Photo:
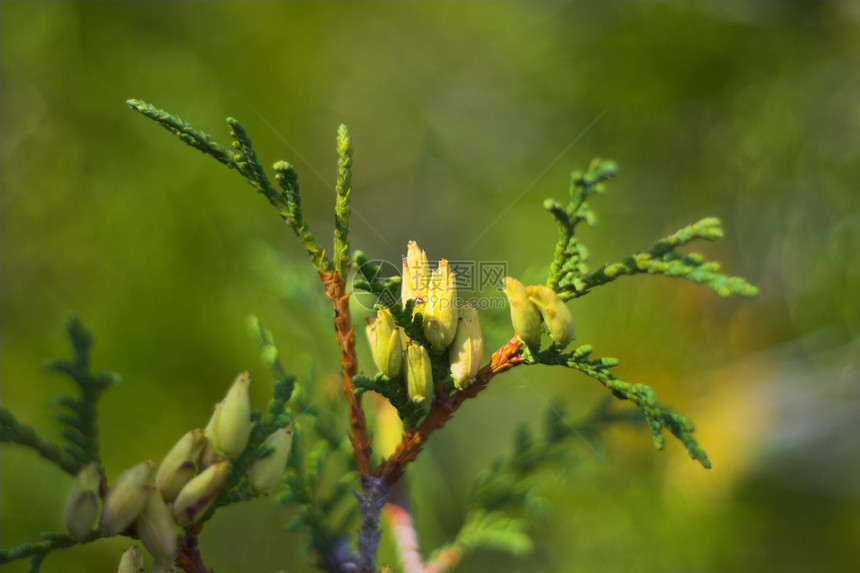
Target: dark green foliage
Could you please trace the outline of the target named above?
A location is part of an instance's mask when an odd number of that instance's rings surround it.
[[[363,251],[358,250],[353,252],[353,265],[358,274],[353,281],[353,289],[362,290],[376,295],[379,306],[383,308],[389,308],[397,303],[400,297],[401,276],[381,277],[381,267],[369,260]]]
[[[403,380],[387,378],[383,373],[377,373],[373,379],[359,374],[354,379],[357,394],[369,391],[374,391],[385,397],[397,411],[398,415],[407,428],[416,426],[427,410],[427,404],[416,405],[410,398]]]
[[[90,371],[90,358],[93,340],[76,315],[70,314],[67,321],[66,328],[72,347],[74,357],[70,360],[54,360],[48,366],[50,370],[67,374],[81,390],[78,396],[61,396],[55,401],[64,410],[56,416],[63,426],[62,434],[66,441],[62,447],[58,447],[39,435],[35,430],[17,420],[10,411],[0,408],[0,441],[21,444],[29,447],[71,475],[76,475],[81,468],[93,461],[100,463],[97,418],[97,401],[106,389],[120,380],[117,374],[110,372],[94,373]],[[30,571],[37,572],[43,560],[51,551],[71,546],[79,542],[64,533],[47,532],[42,534],[43,542],[22,545],[14,549],[0,552],[0,563],[32,556]],[[94,532],[82,542],[94,541],[100,535]]]
[[[0,408],[0,441],[18,443],[29,447],[73,476],[90,461],[100,462],[97,419],[97,402],[104,390],[121,380],[117,374],[110,372],[94,373],[90,371],[90,354],[92,346],[92,336],[83,326],[77,316],[71,314],[68,319],[66,327],[72,346],[74,357],[70,360],[56,360],[47,365],[50,370],[66,374],[76,383],[80,393],[73,396],[60,396],[54,401],[62,410],[56,415],[63,427],[62,434],[66,441],[60,449],[42,437],[33,429],[17,420],[13,414],[6,409]]]
[[[94,531],[85,539],[81,542],[74,540],[71,536],[64,533],[54,532],[43,532],[41,535],[43,541],[30,544],[25,544],[13,549],[0,551],[0,564],[1,564],[24,558],[31,557],[30,570],[31,573],[38,573],[41,565],[45,558],[53,551],[69,547],[79,543],[87,543],[95,540],[99,538],[98,532]]]

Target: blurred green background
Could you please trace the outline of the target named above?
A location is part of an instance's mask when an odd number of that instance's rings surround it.
[[[48,359],[69,354],[62,328],[64,313],[73,309],[96,334],[95,366],[120,372],[125,381],[102,400],[101,438],[108,475],[142,459],[159,459],[185,429],[203,424],[237,372],[248,367],[258,375],[253,398],[262,406],[270,385],[244,321],[253,312],[271,329],[296,372],[316,363],[316,391],[335,395],[336,350],[313,270],[288,228],[239,177],[126,108],[126,98],[145,98],[228,143],[225,116],[235,116],[246,125],[265,164],[287,159],[299,170],[308,221],[322,239],[330,237],[336,160],[334,139],[338,123],[349,124],[355,148],[353,244],[375,258],[398,262],[412,238],[435,259],[502,261],[525,282],[542,280],[552,255],[556,225],[540,206],[545,197],[565,197],[569,173],[598,156],[617,160],[621,176],[597,202],[598,227],[581,232],[597,264],[613,261],[694,220],[714,214],[724,221],[726,240],[696,247],[763,290],[758,300],[724,300],[702,287],[660,277],[625,278],[572,303],[579,340],[622,360],[618,376],[652,385],[663,402],[692,417],[715,468],[703,471],[670,438],[663,453],[653,451],[645,424],[611,431],[603,445],[571,442],[576,465],[566,478],[548,475],[546,512],[532,525],[537,547],[527,560],[487,551],[466,559],[462,571],[635,572],[856,571],[860,563],[860,97],[860,4],[854,2],[540,3],[58,3],[4,1],[0,7],[1,245],[0,351],[3,405],[42,431],[56,436],[49,400],[70,385],[41,367]],[[595,382],[573,372],[522,368],[498,379],[435,437],[409,475],[423,547],[428,553],[457,531],[471,477],[508,447],[515,425],[539,417],[549,397],[560,397],[575,420],[606,393]],[[305,538],[280,531],[291,512],[264,499],[220,511],[201,537],[206,564],[220,571],[311,571],[300,552]],[[5,446],[0,454],[0,539],[5,549],[37,538],[39,531],[59,529],[71,478],[24,450]],[[113,571],[126,540],[107,540],[50,556],[42,572]],[[483,314],[488,348],[510,337],[506,309]],[[21,561],[3,568],[10,573],[27,570]],[[380,557],[395,560],[387,541]]]

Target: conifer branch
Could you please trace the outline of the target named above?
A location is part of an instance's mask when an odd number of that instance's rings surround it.
[[[195,128],[190,124],[169,113],[141,100],[131,99],[126,102],[132,110],[136,111],[160,124],[171,133],[188,145],[203,152],[231,168],[237,168],[234,155],[231,151],[216,142],[210,135]]]
[[[131,99],[126,101],[130,108],[157,122],[188,145],[205,153],[238,172],[259,192],[264,195],[295,232],[317,270],[321,272],[330,272],[333,266],[316,238],[310,231],[302,216],[297,177],[291,164],[282,161],[275,164],[276,179],[284,192],[277,191],[268,178],[258,158],[245,128],[234,118],[227,119],[234,142],[234,152],[215,142],[211,136],[163,110],[141,100]]]
[[[565,291],[559,295],[566,300],[584,295],[593,288],[610,282],[621,276],[639,274],[660,274],[672,277],[682,277],[693,282],[709,287],[722,297],[727,297],[733,294],[746,297],[754,297],[758,295],[758,289],[740,277],[729,277],[719,272],[721,267],[717,262],[705,261],[704,257],[698,253],[680,254],[675,249],[695,240],[717,241],[724,236],[717,218],[706,218],[687,226],[659,240],[649,250],[627,257],[620,262],[604,266],[585,277],[577,284],[578,289]]]
[[[65,444],[60,448],[41,436],[31,427],[18,420],[10,411],[0,407],[0,441],[20,444],[32,448],[41,456],[54,463],[69,474],[74,475],[90,461],[101,463],[98,440],[97,403],[103,391],[120,380],[119,375],[110,372],[94,373],[90,371],[90,355],[92,340],[90,333],[84,328],[77,316],[70,314],[67,320],[66,329],[72,346],[74,357],[70,360],[55,360],[48,364],[49,369],[70,376],[79,389],[79,396],[61,396],[55,399],[55,403],[64,409],[55,416],[61,424]]]
[[[588,249],[575,237],[575,229],[583,221],[590,225],[594,224],[596,218],[586,202],[591,196],[603,193],[605,187],[604,183],[614,178],[617,172],[617,167],[613,162],[594,159],[586,173],[574,172],[570,176],[569,201],[568,206],[563,206],[551,199],[544,201],[544,208],[554,216],[559,229],[559,239],[556,245],[547,285],[560,294],[570,287],[578,285],[577,280],[588,272]]]
[[[374,391],[386,398],[396,410],[405,427],[414,428],[426,412],[426,408],[416,404],[410,399],[405,385],[401,379],[392,379],[378,372],[372,379],[363,375],[356,375],[354,381],[357,393],[362,393],[368,391]]]
[[[56,532],[44,532],[40,535],[44,541],[28,544],[24,544],[9,550],[0,550],[0,565],[20,559],[31,558],[30,573],[38,573],[41,565],[45,558],[53,551],[70,547],[74,545],[92,542],[102,537],[98,531],[93,531],[84,539],[80,541],[75,540],[68,534]]]
[[[705,451],[693,437],[694,425],[688,418],[679,414],[675,414],[657,405],[656,396],[651,388],[643,384],[633,384],[620,380],[610,373],[610,369],[618,364],[618,360],[614,358],[605,358],[589,359],[593,347],[583,344],[569,353],[555,345],[543,350],[532,350],[527,348],[523,350],[523,357],[526,364],[560,365],[575,369],[597,380],[607,388],[616,398],[629,400],[634,403],[645,417],[652,435],[655,448],[662,450],[664,446],[663,428],[668,430],[684,445],[690,457],[697,461],[705,468],[710,469],[711,464]]]
[[[0,442],[15,443],[26,446],[34,450],[37,454],[60,467],[64,472],[74,475],[78,470],[78,461],[63,449],[42,437],[30,426],[20,421],[7,409],[0,407]]]
[[[337,139],[338,165],[336,192],[337,196],[336,203],[334,241],[334,253],[335,269],[338,274],[345,279],[350,260],[349,220],[351,212],[350,202],[352,169],[352,154],[353,150],[350,135],[346,125],[342,124],[338,128]]]
[[[69,412],[56,416],[64,426],[62,434],[68,441],[65,447],[66,452],[78,462],[74,473],[92,460],[101,464],[98,439],[98,422],[97,403],[102,393],[110,386],[119,382],[120,376],[112,372],[94,373],[90,371],[90,355],[92,344],[92,336],[84,327],[76,315],[70,314],[66,326],[74,353],[73,360],[56,360],[49,364],[49,369],[69,375],[80,389],[80,397],[63,396],[57,399],[58,404],[66,408]]]

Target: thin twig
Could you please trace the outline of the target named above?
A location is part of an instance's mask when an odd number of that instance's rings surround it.
[[[203,528],[203,524],[197,524],[191,529],[190,533],[183,541],[180,547],[175,563],[179,568],[189,573],[214,573],[206,568],[202,561],[197,542],[198,537]]]
[[[371,475],[370,457],[372,448],[361,403],[361,395],[356,395],[353,378],[357,372],[357,359],[355,349],[355,335],[351,320],[349,305],[350,293],[346,293],[344,280],[337,272],[321,272],[320,276],[324,286],[326,294],[333,306],[335,331],[338,345],[341,351],[342,380],[344,393],[350,408],[350,424],[351,432],[350,439],[360,474],[367,476]]]

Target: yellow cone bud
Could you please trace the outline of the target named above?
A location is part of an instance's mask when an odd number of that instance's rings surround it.
[[[100,474],[97,462],[92,462],[79,471],[76,477],[75,484],[66,504],[64,520],[67,531],[76,541],[82,541],[92,530],[98,518],[99,510],[98,511]]]
[[[122,472],[105,495],[101,517],[100,528],[105,536],[117,535],[127,528],[140,514],[147,500],[148,486],[154,466],[153,461],[146,461]]]
[[[251,408],[249,390],[251,380],[250,373],[246,371],[239,374],[222,402],[222,408],[215,428],[216,440],[216,449],[232,458],[238,457],[242,452],[247,444],[252,429],[251,418]]]
[[[432,372],[429,354],[425,348],[417,343],[410,341],[406,350],[406,371],[407,389],[409,397],[416,405],[432,399],[434,393]]]
[[[543,285],[534,285],[527,288],[529,299],[539,310],[548,329],[551,338],[557,343],[565,344],[574,338],[574,325],[572,315],[564,303],[552,289]]]
[[[233,465],[228,461],[223,461],[210,466],[187,483],[174,502],[173,511],[177,524],[183,527],[189,526],[201,518],[214,500],[229,478]]]
[[[203,429],[196,429],[188,432],[179,440],[167,454],[159,467],[155,480],[155,484],[165,501],[170,502],[174,500],[182,488],[197,472],[197,465],[207,442]]]
[[[477,309],[470,305],[466,305],[460,311],[460,315],[454,340],[449,348],[449,355],[451,372],[455,385],[459,389],[465,388],[473,382],[480,367],[480,363],[483,357],[483,343]]]
[[[402,342],[400,329],[396,325],[390,311],[384,309],[378,311],[377,316],[369,318],[366,329],[367,336],[370,344],[374,361],[379,371],[389,378],[394,378],[398,376],[401,367],[402,347]]]
[[[270,446],[275,449],[267,456],[256,460],[252,463],[249,474],[249,484],[252,490],[256,493],[268,494],[277,486],[285,470],[291,450],[293,438],[293,429],[291,425],[274,431],[265,441],[264,446]]]
[[[407,255],[403,260],[403,269],[401,287],[401,298],[403,305],[408,300],[412,299],[416,301],[416,307],[426,302],[428,285],[430,276],[428,260],[425,252],[418,247],[415,241],[409,241]]]
[[[203,450],[200,457],[200,467],[205,468],[213,464],[218,461],[218,450],[216,429],[220,420],[222,408],[222,403],[218,402],[215,406],[213,413],[204,431],[205,442]]]
[[[166,504],[160,492],[156,488],[151,488],[147,497],[146,504],[137,521],[137,530],[141,541],[156,561],[173,562],[177,549],[176,524],[171,511]]]
[[[531,346],[539,344],[540,340],[540,332],[541,316],[538,310],[529,300],[527,290],[519,280],[507,276],[504,280],[504,292],[509,301],[512,323],[516,333],[522,341]]]
[[[450,269],[447,260],[441,259],[437,268],[432,273],[428,289],[428,296],[424,311],[424,329],[425,335],[433,347],[440,350],[447,348],[453,340],[456,332],[458,317],[458,310],[456,304],[457,294],[454,274]]]
[[[132,545],[123,551],[117,573],[145,573],[145,570],[143,557],[137,545]]]

